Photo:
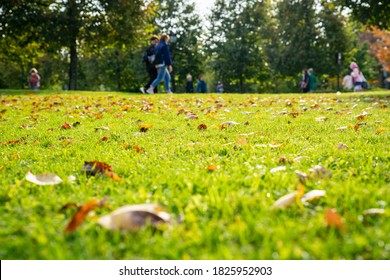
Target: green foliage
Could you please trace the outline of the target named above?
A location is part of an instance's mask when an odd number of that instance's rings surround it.
[[[376,26],[381,29],[388,29],[390,26],[390,4],[388,1],[368,0],[334,0],[337,4],[350,9],[353,16],[356,20],[366,25],[371,26]]]
[[[229,92],[238,92],[242,93],[250,89],[249,85],[251,82],[262,86],[260,81],[266,78],[268,70],[266,66],[264,54],[262,48],[262,43],[264,39],[261,35],[266,22],[266,17],[267,1],[246,1],[236,0],[228,1],[222,0],[217,1],[210,17],[210,28],[208,40],[206,42],[207,52],[210,58],[211,67],[215,73],[215,77],[223,82],[225,86],[225,90]]]

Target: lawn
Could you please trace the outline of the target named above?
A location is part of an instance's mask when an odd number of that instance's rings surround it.
[[[389,92],[326,94],[295,94],[273,95],[260,94],[148,95],[96,92],[55,92],[1,91],[0,114],[0,259],[180,259],[208,260],[222,259],[390,259],[390,135]],[[147,225],[131,231],[106,229],[99,222],[101,218],[124,205],[155,203],[171,215],[171,222],[154,225],[150,219],[146,220]],[[71,205],[84,205],[94,199],[106,201],[85,214],[85,221],[66,231],[69,222],[79,208]],[[63,180],[59,185],[40,185],[25,179],[29,170],[33,175],[55,174]],[[108,164],[102,175],[85,172],[85,163],[94,161]],[[312,190],[326,191],[307,200],[303,197]],[[287,195],[282,202],[274,202]]]

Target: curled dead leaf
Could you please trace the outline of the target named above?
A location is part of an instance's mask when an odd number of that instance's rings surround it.
[[[114,211],[110,214],[99,218],[98,223],[102,226],[110,230],[117,230],[134,231],[138,230],[143,227],[150,225],[156,228],[158,225],[171,222],[171,215],[163,210],[159,205],[155,204],[140,204],[138,205],[131,205],[123,206]]]
[[[324,190],[312,190],[304,194],[301,198],[301,202],[304,204],[310,201],[312,201],[325,196],[326,195],[326,191]]]
[[[309,176],[306,173],[296,170],[295,171],[295,172],[298,177],[299,181],[303,184],[304,184],[308,181],[306,180],[309,180]]]
[[[296,191],[293,192],[288,194],[280,198],[273,204],[273,208],[285,208],[291,205],[296,202],[296,199],[298,192]]]
[[[221,129],[228,128],[226,127],[231,127],[239,124],[239,123],[232,121],[227,121],[222,123],[221,124]]]
[[[30,172],[32,171],[28,171],[27,175],[25,176],[26,180],[32,183],[39,185],[54,185],[62,183],[63,180],[55,174],[39,174],[35,175]]]
[[[70,221],[67,225],[64,231],[65,233],[69,232],[73,232],[84,222],[85,218],[89,212],[97,208],[102,207],[105,202],[107,201],[107,197],[105,197],[100,201],[93,199],[78,207],[78,209]],[[73,206],[77,206],[77,204],[71,203],[67,203],[63,208],[67,205],[69,207]]]

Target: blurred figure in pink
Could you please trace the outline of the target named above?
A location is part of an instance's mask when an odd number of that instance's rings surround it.
[[[30,71],[30,76],[28,82],[30,90],[31,89],[35,90],[39,89],[40,85],[40,77],[36,68],[32,68]]]

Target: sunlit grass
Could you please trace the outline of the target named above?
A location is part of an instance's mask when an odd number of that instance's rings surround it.
[[[389,95],[385,92],[357,94],[269,95],[141,95],[118,93],[86,92],[51,92],[37,93],[14,91],[1,94],[0,133],[0,255],[1,259],[388,259],[390,255],[390,226],[389,220],[390,186]],[[148,227],[133,233],[111,232],[98,225],[96,218],[126,204],[150,203],[160,203],[172,216],[185,218],[183,223],[158,231]],[[326,196],[304,206],[296,203],[282,210],[271,209],[276,199],[300,188],[296,170],[307,173],[316,165],[321,165],[333,174],[331,178],[313,179],[305,183],[305,192],[314,189],[326,190]],[[96,210],[74,234],[62,233],[75,210],[59,211],[64,204],[71,202],[81,204],[93,198],[100,199],[108,195],[108,206]],[[81,171],[85,160],[106,162],[123,181],[117,182],[107,177],[87,177]],[[30,169],[34,174],[55,173],[65,181],[54,186],[37,186],[23,179]],[[343,229],[325,226],[324,212],[330,208],[336,209],[345,225]],[[385,208],[385,214],[371,217],[362,214],[368,208]],[[145,132],[140,132],[140,123],[153,125]],[[286,170],[273,173],[269,170],[284,165]],[[224,127],[221,123],[234,120],[238,124]],[[60,127],[66,122],[74,127],[68,130]],[[67,180],[70,175],[77,176],[74,184]],[[185,118],[191,111],[198,119]],[[360,120],[356,117],[364,112],[369,113]],[[349,147],[338,150],[339,142]],[[201,123],[208,127],[202,131],[198,129]],[[216,166],[215,170],[209,171],[208,166]],[[316,121],[322,117],[326,117],[326,121]]]

